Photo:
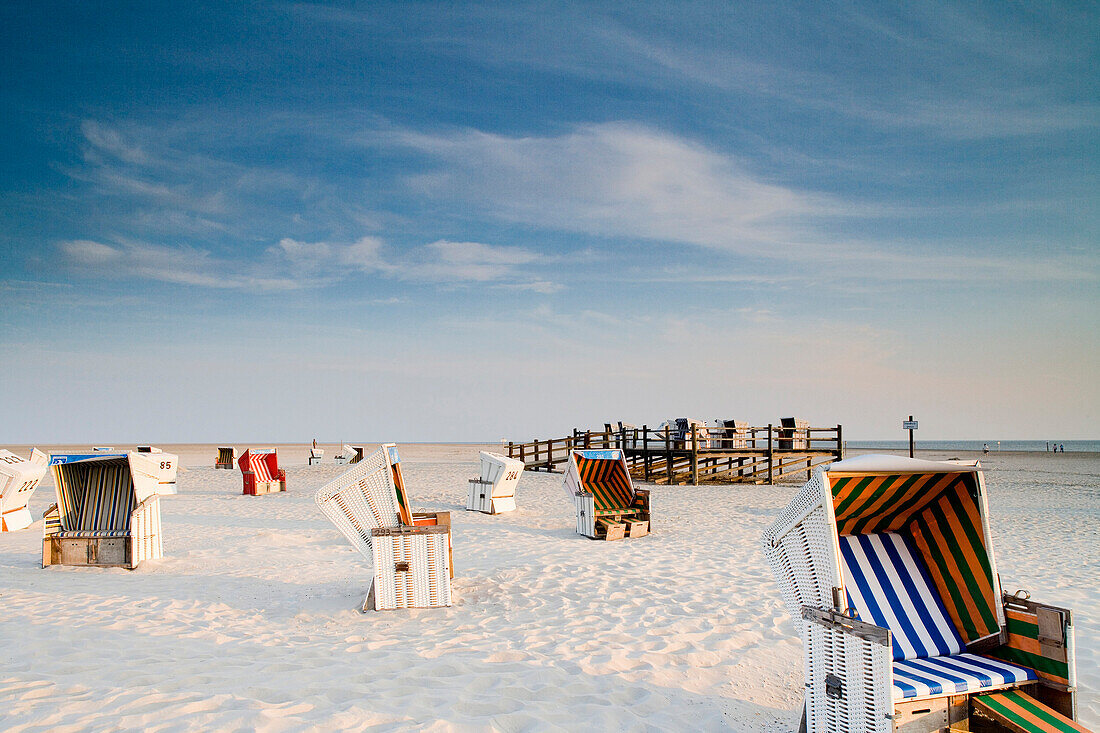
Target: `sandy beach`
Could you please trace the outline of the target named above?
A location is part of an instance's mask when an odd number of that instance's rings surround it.
[[[455,605],[448,609],[359,613],[370,578],[369,565],[319,513],[312,498],[317,488],[346,469],[330,462],[336,446],[326,446],[325,464],[307,467],[305,445],[281,447],[288,493],[243,498],[240,472],[213,469],[214,446],[163,446],[180,454],[179,494],[162,501],[165,559],[143,563],[137,570],[41,567],[41,514],[55,499],[49,478],[30,502],[36,523],[26,531],[0,535],[0,638],[5,639],[0,674],[0,707],[7,730],[451,730],[682,730],[791,731],[800,715],[802,680],[800,643],[759,547],[759,537],[799,485],[652,487],[653,534],[610,544],[580,538],[558,474],[525,473],[517,490],[518,511],[493,517],[464,511],[466,480],[477,473],[475,445],[402,445],[405,479],[416,509],[453,512]],[[1081,724],[1100,727],[1100,455],[1004,453],[984,457],[995,548],[1004,589],[1028,588],[1034,599],[1074,609]]]

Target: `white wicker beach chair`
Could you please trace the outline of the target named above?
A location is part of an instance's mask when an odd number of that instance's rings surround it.
[[[347,444],[343,444],[341,448],[341,453],[334,455],[334,462],[338,464],[356,464],[364,458],[365,450],[363,446],[354,446]]]
[[[1025,726],[1031,711],[1075,727],[1075,675],[1072,620],[1069,610],[1038,604],[1002,593],[989,534],[984,482],[980,466],[883,456],[863,456],[819,469],[764,534],[764,551],[803,638],[806,685],[805,724],[809,731],[960,731],[979,718],[993,730],[1047,730]]]
[[[623,451],[619,449],[599,449],[595,450],[571,450],[562,486],[573,502],[576,512],[577,532],[592,539],[615,540],[627,537],[639,537],[650,533],[650,491],[634,489]]]
[[[523,461],[494,453],[480,451],[480,477],[469,480],[469,488],[466,509],[470,511],[478,511],[489,514],[495,514],[516,510],[515,490],[525,465]]]
[[[47,471],[46,456],[35,448],[29,461],[7,450],[0,450],[0,531],[6,532],[24,529],[32,524],[33,520],[27,506],[35,490]]]
[[[310,453],[308,459],[308,465],[320,464],[323,460],[324,450],[319,448],[310,448]]]
[[[361,554],[373,562],[373,582],[362,609],[384,610],[450,606],[453,571],[451,559],[450,512],[428,513],[412,513],[406,498],[397,449],[394,444],[385,444],[376,452],[366,457],[342,475],[319,490],[315,501],[323,513]]]
[[[175,468],[178,456],[161,452],[112,452],[100,451],[89,454],[50,454],[49,463],[55,485],[57,501],[44,515],[43,566],[56,565],[116,566],[133,569],[145,560],[163,557],[159,497],[175,493]]]

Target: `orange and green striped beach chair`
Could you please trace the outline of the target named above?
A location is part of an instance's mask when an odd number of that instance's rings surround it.
[[[805,728],[813,732],[986,730],[991,731],[1083,730],[1076,724],[1076,681],[1072,616],[1069,610],[1031,602],[1027,593],[1003,594],[990,535],[984,478],[978,462],[939,462],[871,455],[838,462],[817,471],[764,534],[764,549],[788,607],[802,633],[806,679]]]
[[[625,537],[640,537],[650,532],[650,498],[648,490],[636,490],[633,486],[623,452],[618,449],[571,450],[563,485],[575,506],[578,533],[593,539],[616,540]]]

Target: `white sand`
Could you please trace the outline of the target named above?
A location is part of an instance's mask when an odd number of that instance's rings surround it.
[[[758,546],[758,538],[797,487],[652,487],[656,518],[652,536],[610,543],[590,541],[573,533],[574,516],[557,474],[523,474],[517,494],[519,511],[494,517],[464,511],[466,480],[477,472],[477,446],[402,446],[404,474],[416,509],[453,511],[456,604],[452,609],[358,613],[369,583],[369,565],[317,511],[314,491],[345,467],[305,467],[305,449],[285,453],[289,493],[243,498],[239,471],[213,470],[211,446],[181,447],[180,495],[162,501],[166,558],[137,569],[40,568],[41,521],[25,532],[0,535],[0,719],[7,730],[413,729],[470,730],[622,729],[792,731],[801,709],[801,647]],[[1081,716],[1084,725],[1100,726],[1100,636],[1098,572],[1100,457],[1030,455],[987,458],[987,477],[1000,570],[1006,589],[1029,587],[1036,599],[1075,608]],[[44,485],[31,502],[36,517],[53,501],[53,486]]]

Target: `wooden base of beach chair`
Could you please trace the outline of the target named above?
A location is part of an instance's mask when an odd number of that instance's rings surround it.
[[[970,731],[1008,731],[1012,733],[1038,733],[1074,731],[1087,733],[1087,729],[1060,713],[1018,689],[1014,689],[972,697],[972,713],[970,721]]]
[[[644,536],[649,533],[649,521],[640,519],[627,517],[623,520],[627,528],[627,536],[633,538]]]
[[[597,539],[601,539],[609,541],[623,539],[626,535],[627,526],[623,523],[613,518],[605,517],[601,517],[596,520],[596,529]]]
[[[285,481],[276,480],[268,482],[258,481],[254,482],[251,486],[246,485],[243,495],[258,496],[273,493],[286,492],[286,485]]]
[[[105,567],[119,567],[133,569],[134,565],[131,558],[131,541],[129,537],[87,537],[69,538],[53,536],[44,538],[42,566],[59,565]]]

